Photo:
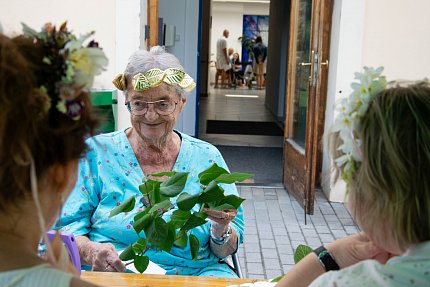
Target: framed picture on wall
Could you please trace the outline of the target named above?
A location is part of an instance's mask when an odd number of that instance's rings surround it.
[[[243,25],[242,48],[242,62],[245,67],[248,62],[253,62],[253,58],[249,55],[253,45],[257,36],[262,36],[263,42],[267,47],[268,42],[269,22],[269,15],[243,15]]]

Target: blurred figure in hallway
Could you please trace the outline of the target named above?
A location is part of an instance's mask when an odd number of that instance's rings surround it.
[[[242,63],[241,63],[239,54],[237,52],[232,54],[231,63],[232,81],[232,83],[235,87],[239,82],[239,86],[243,86],[244,84],[244,72],[242,69]]]
[[[230,62],[229,57],[227,51],[227,39],[229,35],[229,32],[226,28],[223,32],[223,36],[221,37],[217,40],[216,63],[216,69],[217,69],[215,77],[215,88],[218,88],[218,79],[220,75],[221,77],[221,88],[226,87],[229,82],[231,82],[227,79],[228,83],[226,85],[225,83],[227,72],[231,67],[230,66]]]
[[[264,75],[266,72],[267,47],[263,44],[262,38],[261,36],[257,36],[255,41],[255,45],[253,46],[254,66],[254,74],[256,75],[257,85],[257,89],[263,89],[263,85]]]

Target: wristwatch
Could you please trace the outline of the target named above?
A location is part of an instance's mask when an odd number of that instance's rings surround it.
[[[333,257],[330,253],[324,246],[320,246],[320,247],[314,250],[313,252],[317,255],[318,259],[325,270],[328,271],[335,270],[339,270],[340,268]]]
[[[222,245],[226,243],[227,243],[230,238],[230,236],[232,232],[230,225],[229,225],[226,231],[222,236],[218,237],[214,236],[214,235],[211,231],[211,238],[214,243],[218,245]]]

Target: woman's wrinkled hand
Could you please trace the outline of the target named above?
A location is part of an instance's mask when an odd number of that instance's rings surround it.
[[[226,231],[229,224],[233,221],[236,216],[238,211],[234,209],[219,211],[221,210],[212,210],[208,208],[204,208],[204,212],[208,215],[208,218],[212,221],[211,224],[212,230],[214,235],[218,237],[222,236],[225,232]]]
[[[85,245],[87,258],[86,262],[90,263],[93,271],[110,272],[124,272],[126,268],[123,262],[119,259],[118,254],[115,248],[112,244],[108,243],[100,243],[88,241]]]
[[[236,216],[238,211],[234,209],[219,211],[221,210],[212,210],[208,208],[204,208],[204,212],[207,214],[209,219],[213,221],[219,223],[217,224],[228,225]]]
[[[365,233],[362,232],[357,234],[341,239],[335,241],[327,245],[326,247],[334,257],[340,268],[344,268],[352,265],[364,260],[371,259],[376,260],[382,264],[384,264],[394,255],[378,247],[369,239]]]

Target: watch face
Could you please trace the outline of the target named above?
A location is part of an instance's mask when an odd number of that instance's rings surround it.
[[[322,259],[323,258],[328,257],[326,256],[330,256],[330,255],[327,250],[325,250],[321,252],[318,254],[318,257]]]
[[[223,239],[228,238],[231,234],[231,228],[232,227],[228,226],[227,230],[222,236]]]
[[[318,255],[318,258],[326,270],[326,271],[335,270],[339,270],[339,266],[338,265],[330,253],[325,248],[320,251],[318,249],[316,250],[320,252],[316,255]]]

